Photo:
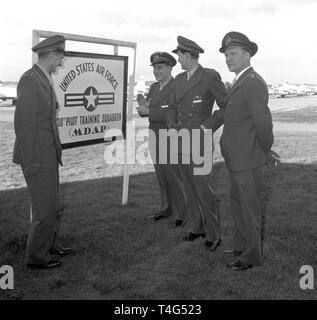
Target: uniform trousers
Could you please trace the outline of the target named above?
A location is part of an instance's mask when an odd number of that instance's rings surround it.
[[[58,168],[40,168],[36,174],[28,176],[25,176],[26,183],[31,196],[32,217],[28,235],[26,253],[26,259],[27,263],[36,264],[48,263],[52,258],[50,251],[52,249],[60,249],[62,245],[58,242],[57,237],[59,232],[61,220],[61,213],[59,209],[59,177]]]
[[[201,175],[195,175],[194,168],[200,167],[202,166],[191,163],[189,164],[180,164],[181,175],[185,185],[185,187],[192,203],[190,205],[190,218],[189,216],[190,232],[197,234],[206,233],[207,240],[214,242],[220,238],[220,229],[216,196],[209,183],[209,174]]]
[[[185,220],[187,213],[187,200],[185,187],[181,179],[181,173],[178,165],[171,165],[169,162],[169,143],[166,143],[166,149],[160,150],[159,131],[161,129],[166,130],[166,125],[158,123],[150,123],[149,129],[154,133],[154,135],[150,134],[149,143],[149,147],[159,186],[161,198],[161,206],[158,214],[168,217],[174,214],[175,218],[179,220]],[[166,153],[164,158],[161,153]],[[161,163],[162,158],[166,160]]]
[[[262,189],[263,179],[263,167],[260,167],[243,171],[230,171],[230,205],[235,227],[234,240],[235,249],[243,252],[239,259],[245,263],[255,265],[261,265],[262,263],[261,224],[262,214],[261,216],[260,194]]]

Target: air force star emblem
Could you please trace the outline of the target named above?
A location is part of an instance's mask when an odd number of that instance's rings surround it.
[[[115,102],[114,96],[114,92],[98,92],[96,88],[90,85],[83,93],[77,93],[65,94],[65,107],[81,107],[83,106],[86,110],[90,112],[94,111],[97,107],[101,105],[105,105],[114,104]]]

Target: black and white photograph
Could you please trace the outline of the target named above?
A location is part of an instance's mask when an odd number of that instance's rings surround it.
[[[1,2],[0,80],[0,302],[6,300],[104,300],[107,319],[196,318],[206,319],[213,315],[213,301],[252,300],[317,300],[317,47],[316,26],[317,0],[230,0],[90,1],[11,0]]]

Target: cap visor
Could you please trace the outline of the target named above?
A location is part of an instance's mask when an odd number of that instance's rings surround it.
[[[228,47],[233,47],[237,46],[240,47],[245,48],[247,47],[247,43],[240,41],[236,40],[231,42],[227,45],[223,45],[219,50],[221,53],[225,53],[225,51],[226,51]]]
[[[225,47],[221,47],[219,50],[219,52],[224,53],[225,51]]]
[[[258,47],[256,43],[252,42],[250,42],[251,52],[251,56],[254,56],[257,52],[258,51]]]

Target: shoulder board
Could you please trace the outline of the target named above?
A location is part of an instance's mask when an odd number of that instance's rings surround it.
[[[154,87],[155,89],[155,85],[156,87],[159,82],[155,82],[151,84],[149,88],[149,90],[153,90]]]
[[[248,74],[248,77],[251,78],[255,78],[259,80],[264,81],[264,80],[257,72],[253,70],[253,71]]]
[[[208,68],[204,68],[203,70],[205,74],[209,76],[214,77],[219,75],[220,77],[220,75],[216,70]]]
[[[203,69],[205,72],[213,74],[217,72],[216,70],[208,68],[203,68]]]
[[[174,78],[176,79],[180,77],[185,74],[186,74],[186,71],[180,73]]]
[[[157,82],[152,83],[150,87],[152,87],[153,85],[153,87],[159,84],[158,80]]]
[[[34,79],[35,79],[35,74],[33,70],[31,69],[28,70],[22,74],[21,78],[20,76],[20,81],[26,78],[26,77],[30,77]]]
[[[267,86],[266,82],[265,81],[257,72],[253,70],[253,71],[248,74],[246,78],[249,79],[255,79],[257,80],[265,86]]]

